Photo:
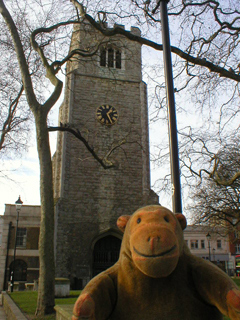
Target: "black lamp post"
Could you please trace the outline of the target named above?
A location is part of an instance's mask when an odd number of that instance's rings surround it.
[[[208,231],[208,234],[206,236],[208,241],[209,255],[209,261],[211,261],[211,249],[210,244],[211,236]]]
[[[215,248],[213,248],[213,261],[215,261]]]
[[[23,202],[21,200],[20,195],[18,199],[16,202],[15,202],[17,214],[16,228],[15,239],[14,251],[13,260],[11,275],[11,292],[13,292],[14,282],[15,263],[16,248],[17,242],[17,235],[18,227],[19,215]]]

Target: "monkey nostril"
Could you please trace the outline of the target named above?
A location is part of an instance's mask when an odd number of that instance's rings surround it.
[[[147,239],[148,243],[151,239],[151,237],[150,237]]]

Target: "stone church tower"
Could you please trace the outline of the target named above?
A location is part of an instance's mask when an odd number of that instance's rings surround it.
[[[107,166],[113,165],[112,169],[104,169],[89,152],[82,142],[70,133],[58,132],[57,150],[53,158],[55,196],[56,202],[55,232],[56,250],[56,276],[70,278],[72,288],[82,288],[94,275],[108,267],[117,260],[121,240],[121,235],[116,226],[117,217],[126,214],[131,214],[138,208],[147,204],[158,203],[158,197],[150,188],[149,147],[147,98],[146,85],[142,80],[141,67],[141,45],[130,41],[120,35],[109,38],[105,37],[85,22],[73,30],[71,50],[84,50],[91,53],[95,48],[96,54],[91,57],[75,57],[67,66],[65,97],[59,113],[59,121],[63,126],[67,124],[73,128],[78,129],[91,147]],[[140,29],[132,27],[130,32],[140,36]]]

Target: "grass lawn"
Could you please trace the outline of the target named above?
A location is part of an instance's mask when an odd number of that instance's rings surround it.
[[[34,316],[36,308],[37,302],[37,292],[28,291],[18,292],[9,293],[9,294],[23,312],[26,313],[30,320],[31,319],[41,319]],[[82,291],[70,291],[70,296],[67,298],[56,298],[55,301],[55,305],[70,304],[74,304],[78,297],[81,292]],[[42,319],[51,320],[55,320],[55,315],[48,315],[50,316],[46,316]],[[240,287],[240,278],[235,278],[237,279],[233,279],[236,284]],[[230,320],[229,318],[224,316],[224,320]]]
[[[24,291],[22,292],[17,292],[9,293],[9,294],[22,311],[24,313],[26,313],[30,320],[31,319],[39,319],[41,318],[36,318],[34,314],[35,314],[37,303],[37,292],[29,291]],[[82,291],[70,291],[70,296],[67,298],[56,298],[55,301],[55,305],[72,304],[74,304],[81,292]],[[50,316],[46,316],[42,319],[51,320],[55,320],[55,315],[48,315]]]

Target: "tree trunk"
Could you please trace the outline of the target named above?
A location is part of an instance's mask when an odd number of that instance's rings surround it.
[[[52,171],[52,165],[49,141],[49,136],[47,128],[47,116],[40,106],[37,112],[34,113],[36,125],[37,146],[39,158],[40,170],[40,184],[41,206],[41,221],[40,225],[39,248],[40,271],[38,289],[38,297],[36,315],[43,315],[53,313],[55,304],[54,299],[55,264],[54,259],[54,207],[53,194]]]

